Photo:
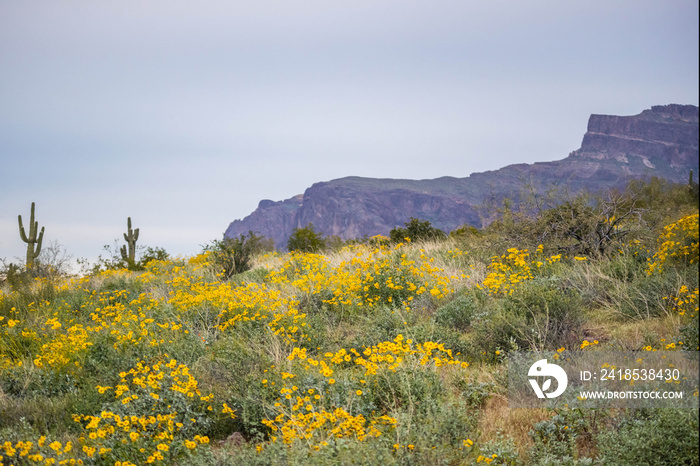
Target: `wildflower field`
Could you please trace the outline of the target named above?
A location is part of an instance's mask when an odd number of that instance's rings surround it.
[[[513,350],[588,351],[592,350],[698,351],[698,207],[692,204],[686,213],[676,210],[644,234],[628,236],[604,255],[570,254],[542,245],[507,244],[495,232],[420,242],[395,243],[380,239],[321,253],[271,253],[254,257],[251,270],[224,279],[209,253],[148,263],[144,271],[104,270],[77,277],[38,278],[20,283],[5,282],[0,293],[0,464],[97,464],[102,465],[183,464],[698,464],[698,410],[645,409],[585,410],[508,409],[507,394],[507,356]]]

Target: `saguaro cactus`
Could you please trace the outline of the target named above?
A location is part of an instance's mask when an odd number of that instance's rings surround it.
[[[37,239],[38,225],[38,221],[35,221],[35,203],[32,202],[31,207],[29,235],[26,234],[23,224],[21,214],[18,217],[19,228],[21,239],[28,244],[26,256],[26,267],[28,268],[32,267],[41,250],[44,231],[44,227],[42,227]]]
[[[139,233],[139,229],[132,230],[131,219],[132,218],[128,217],[127,226],[128,228],[127,233],[124,233],[124,238],[127,244],[121,247],[121,256],[127,263],[130,269],[135,267],[135,255],[136,251],[135,244],[138,239]],[[128,251],[127,250],[127,246],[128,244]]]

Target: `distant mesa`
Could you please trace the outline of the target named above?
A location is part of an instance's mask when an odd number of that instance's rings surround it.
[[[380,179],[356,177],[348,177],[313,184],[304,193],[282,201],[262,200],[255,211],[243,219],[231,221],[224,235],[234,237],[253,231],[273,239],[278,249],[284,249],[292,230],[311,223],[326,236],[335,235],[343,239],[381,234],[386,236],[392,228],[402,225],[412,217],[430,221],[432,225],[444,231],[450,231],[465,224],[481,227],[490,221],[479,208],[486,203],[517,195],[526,182],[536,189],[543,190],[556,185],[575,192],[586,189],[593,192],[612,187],[622,187],[631,179],[655,176],[675,182],[687,182],[689,170],[698,173],[699,147],[699,112],[697,106],[672,104],[652,107],[635,116],[591,115],[581,147],[560,161],[510,165],[498,170],[472,174],[464,178],[445,177],[429,180]]]

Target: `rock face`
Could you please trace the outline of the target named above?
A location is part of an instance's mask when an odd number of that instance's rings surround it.
[[[314,184],[302,194],[280,202],[262,200],[255,211],[243,219],[232,221],[224,235],[230,238],[252,231],[274,239],[277,248],[284,249],[292,230],[311,223],[326,236],[336,235],[344,239],[380,234],[387,235],[392,228],[402,225],[412,217],[430,221],[433,226],[447,232],[466,224],[482,227],[489,220],[479,213],[485,202],[516,196],[527,182],[539,191],[557,185],[573,192],[585,189],[595,191],[626,184],[630,179],[655,176],[682,183],[687,182],[690,169],[698,174],[699,140],[699,113],[696,105],[673,105],[655,106],[635,116],[591,115],[580,149],[560,161],[511,165],[498,170],[472,174],[465,178],[446,177],[430,180],[407,180],[349,177]]]

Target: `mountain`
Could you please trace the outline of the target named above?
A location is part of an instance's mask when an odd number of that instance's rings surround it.
[[[234,220],[224,233],[227,238],[253,231],[273,239],[277,248],[284,249],[293,229],[311,224],[326,236],[336,235],[343,239],[381,234],[387,235],[392,228],[403,225],[411,217],[428,220],[437,228],[450,231],[464,224],[482,226],[488,221],[478,212],[484,203],[516,195],[526,183],[541,191],[553,186],[563,187],[573,192],[585,189],[593,192],[612,187],[625,185],[630,179],[656,176],[676,182],[687,182],[690,169],[698,174],[699,140],[699,112],[697,106],[673,104],[653,107],[633,116],[591,115],[580,149],[559,161],[512,165],[496,170],[473,174],[465,178],[444,177],[428,180],[379,179],[356,177],[348,177],[313,184],[304,193],[282,201],[262,200],[256,210],[242,220]]]

